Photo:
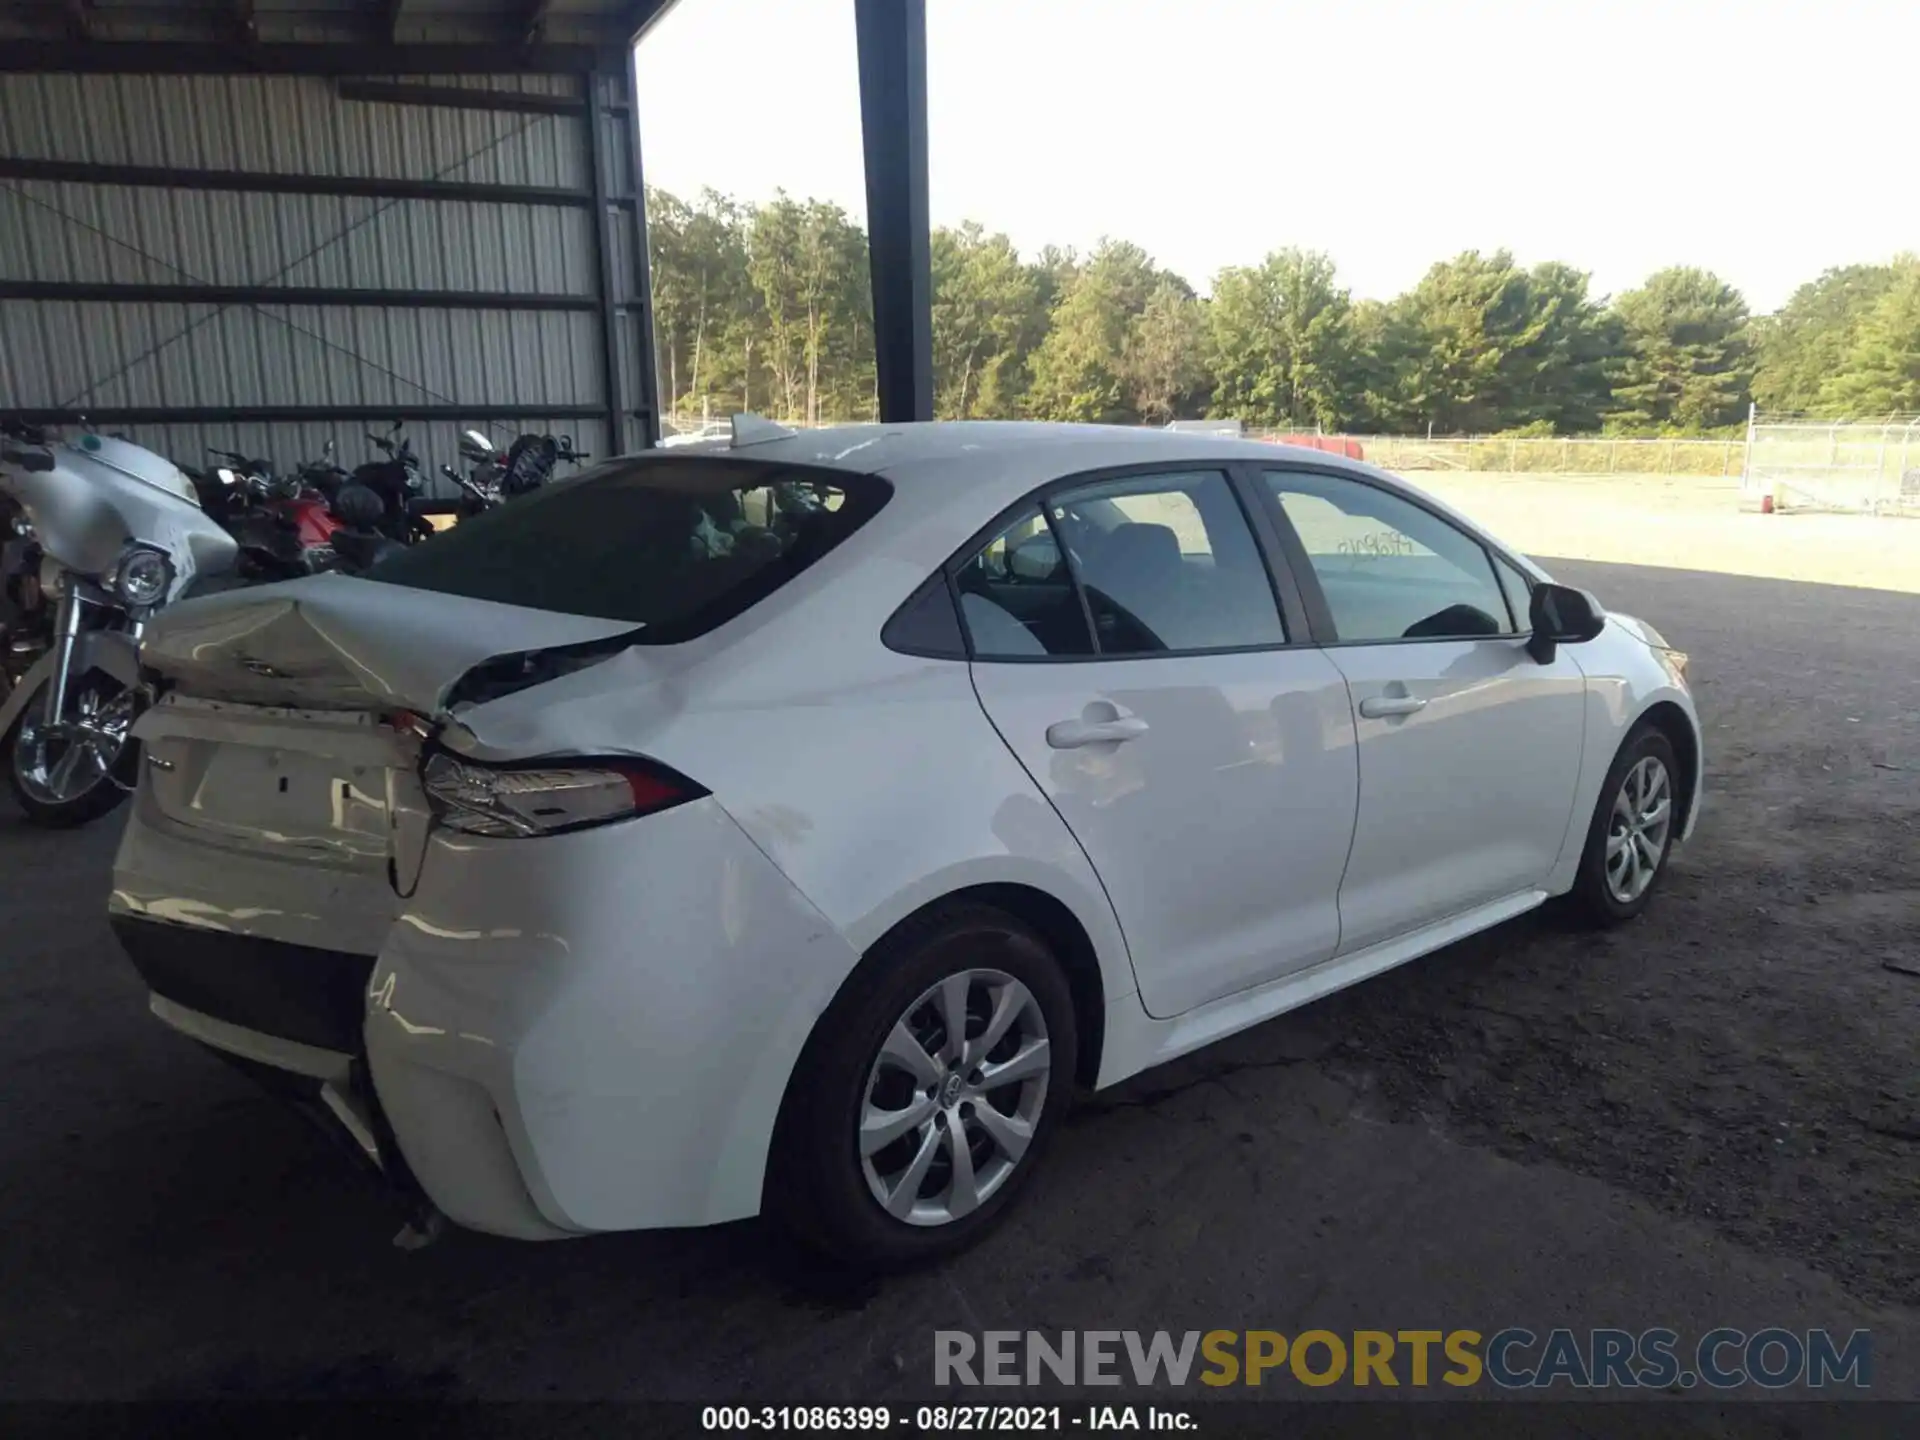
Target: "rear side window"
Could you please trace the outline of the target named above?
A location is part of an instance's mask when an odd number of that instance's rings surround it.
[[[1066,561],[1045,515],[1036,507],[1029,507],[960,569],[955,584],[961,614],[977,657],[984,659],[1028,659],[1089,656],[1096,653],[1085,610]]]
[[[1055,496],[1050,502],[1057,532],[1065,543],[1091,610],[1100,654],[1110,657],[1282,645],[1287,639],[1271,583],[1253,535],[1224,475],[1216,471],[1140,476],[1102,482]]]
[[[460,523],[451,532],[390,556],[369,570],[367,578],[399,586],[634,624],[638,643],[674,644],[704,634],[768,597],[846,539],[880,509],[892,492],[878,477],[707,456],[632,460],[555,485]]]

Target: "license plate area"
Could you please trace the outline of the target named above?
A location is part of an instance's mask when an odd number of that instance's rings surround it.
[[[355,869],[385,868],[392,840],[392,777],[415,763],[415,744],[372,716],[303,712],[207,703],[196,706],[170,697],[141,721],[138,732],[145,748],[145,784],[163,821],[203,840]]]

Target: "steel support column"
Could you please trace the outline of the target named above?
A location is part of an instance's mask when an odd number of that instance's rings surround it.
[[[857,40],[880,420],[888,422],[930,420],[933,414],[930,253],[926,95],[925,0],[854,0]]]
[[[608,452],[611,456],[627,452],[622,401],[619,326],[613,264],[613,220],[608,201],[607,118],[597,76],[589,74],[582,77],[587,101],[585,120],[587,130],[589,179],[593,205],[593,242],[596,267],[598,311],[604,378],[604,394]]]
[[[627,111],[633,118],[627,129],[632,158],[634,301],[630,308],[634,323],[639,404],[644,412],[639,442],[644,449],[658,445],[663,427],[655,341],[643,152],[638,123],[638,95],[630,95]],[[630,55],[628,71],[617,81],[622,90],[631,91],[634,82]]]

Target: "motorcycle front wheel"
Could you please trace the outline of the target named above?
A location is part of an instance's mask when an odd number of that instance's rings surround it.
[[[116,809],[136,781],[139,745],[127,734],[134,718],[133,695],[104,671],[94,670],[70,678],[63,716],[47,716],[47,681],[29,699],[4,744],[10,789],[31,823],[46,828],[71,828],[86,824]]]

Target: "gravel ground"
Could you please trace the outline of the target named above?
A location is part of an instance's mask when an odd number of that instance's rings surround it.
[[[418,1255],[389,1248],[394,1217],[326,1147],[237,1076],[153,1023],[101,920],[112,829],[44,837],[0,808],[0,1276],[0,1397],[232,1395],[780,1399],[925,1396],[935,1328],[1501,1326],[1869,1325],[1875,1333],[1875,1394],[1920,1396],[1920,1251],[1909,1234],[1920,1198],[1920,978],[1892,964],[1920,968],[1920,598],[1884,591],[1556,560],[1554,572],[1655,623],[1693,653],[1709,746],[1708,811],[1653,908],[1635,926],[1597,938],[1525,918],[1086,1101],[1017,1217],[988,1243],[948,1267],[872,1288],[800,1270],[755,1226],[528,1247],[457,1233]]]
[[[1347,1034],[1328,1067],[1360,1087],[1385,1117],[1423,1116],[1456,1137],[1529,1164],[1552,1164],[1597,1177],[1766,1252],[1809,1259],[1863,1296],[1920,1304],[1920,1249],[1912,1232],[1920,1190],[1920,946],[1920,599],[1892,593],[1549,560],[1553,572],[1653,621],[1694,656],[1697,699],[1707,729],[1709,793],[1699,832],[1668,875],[1656,923],[1597,936],[1556,934],[1544,917],[1491,933],[1323,1004],[1321,1022]]]

